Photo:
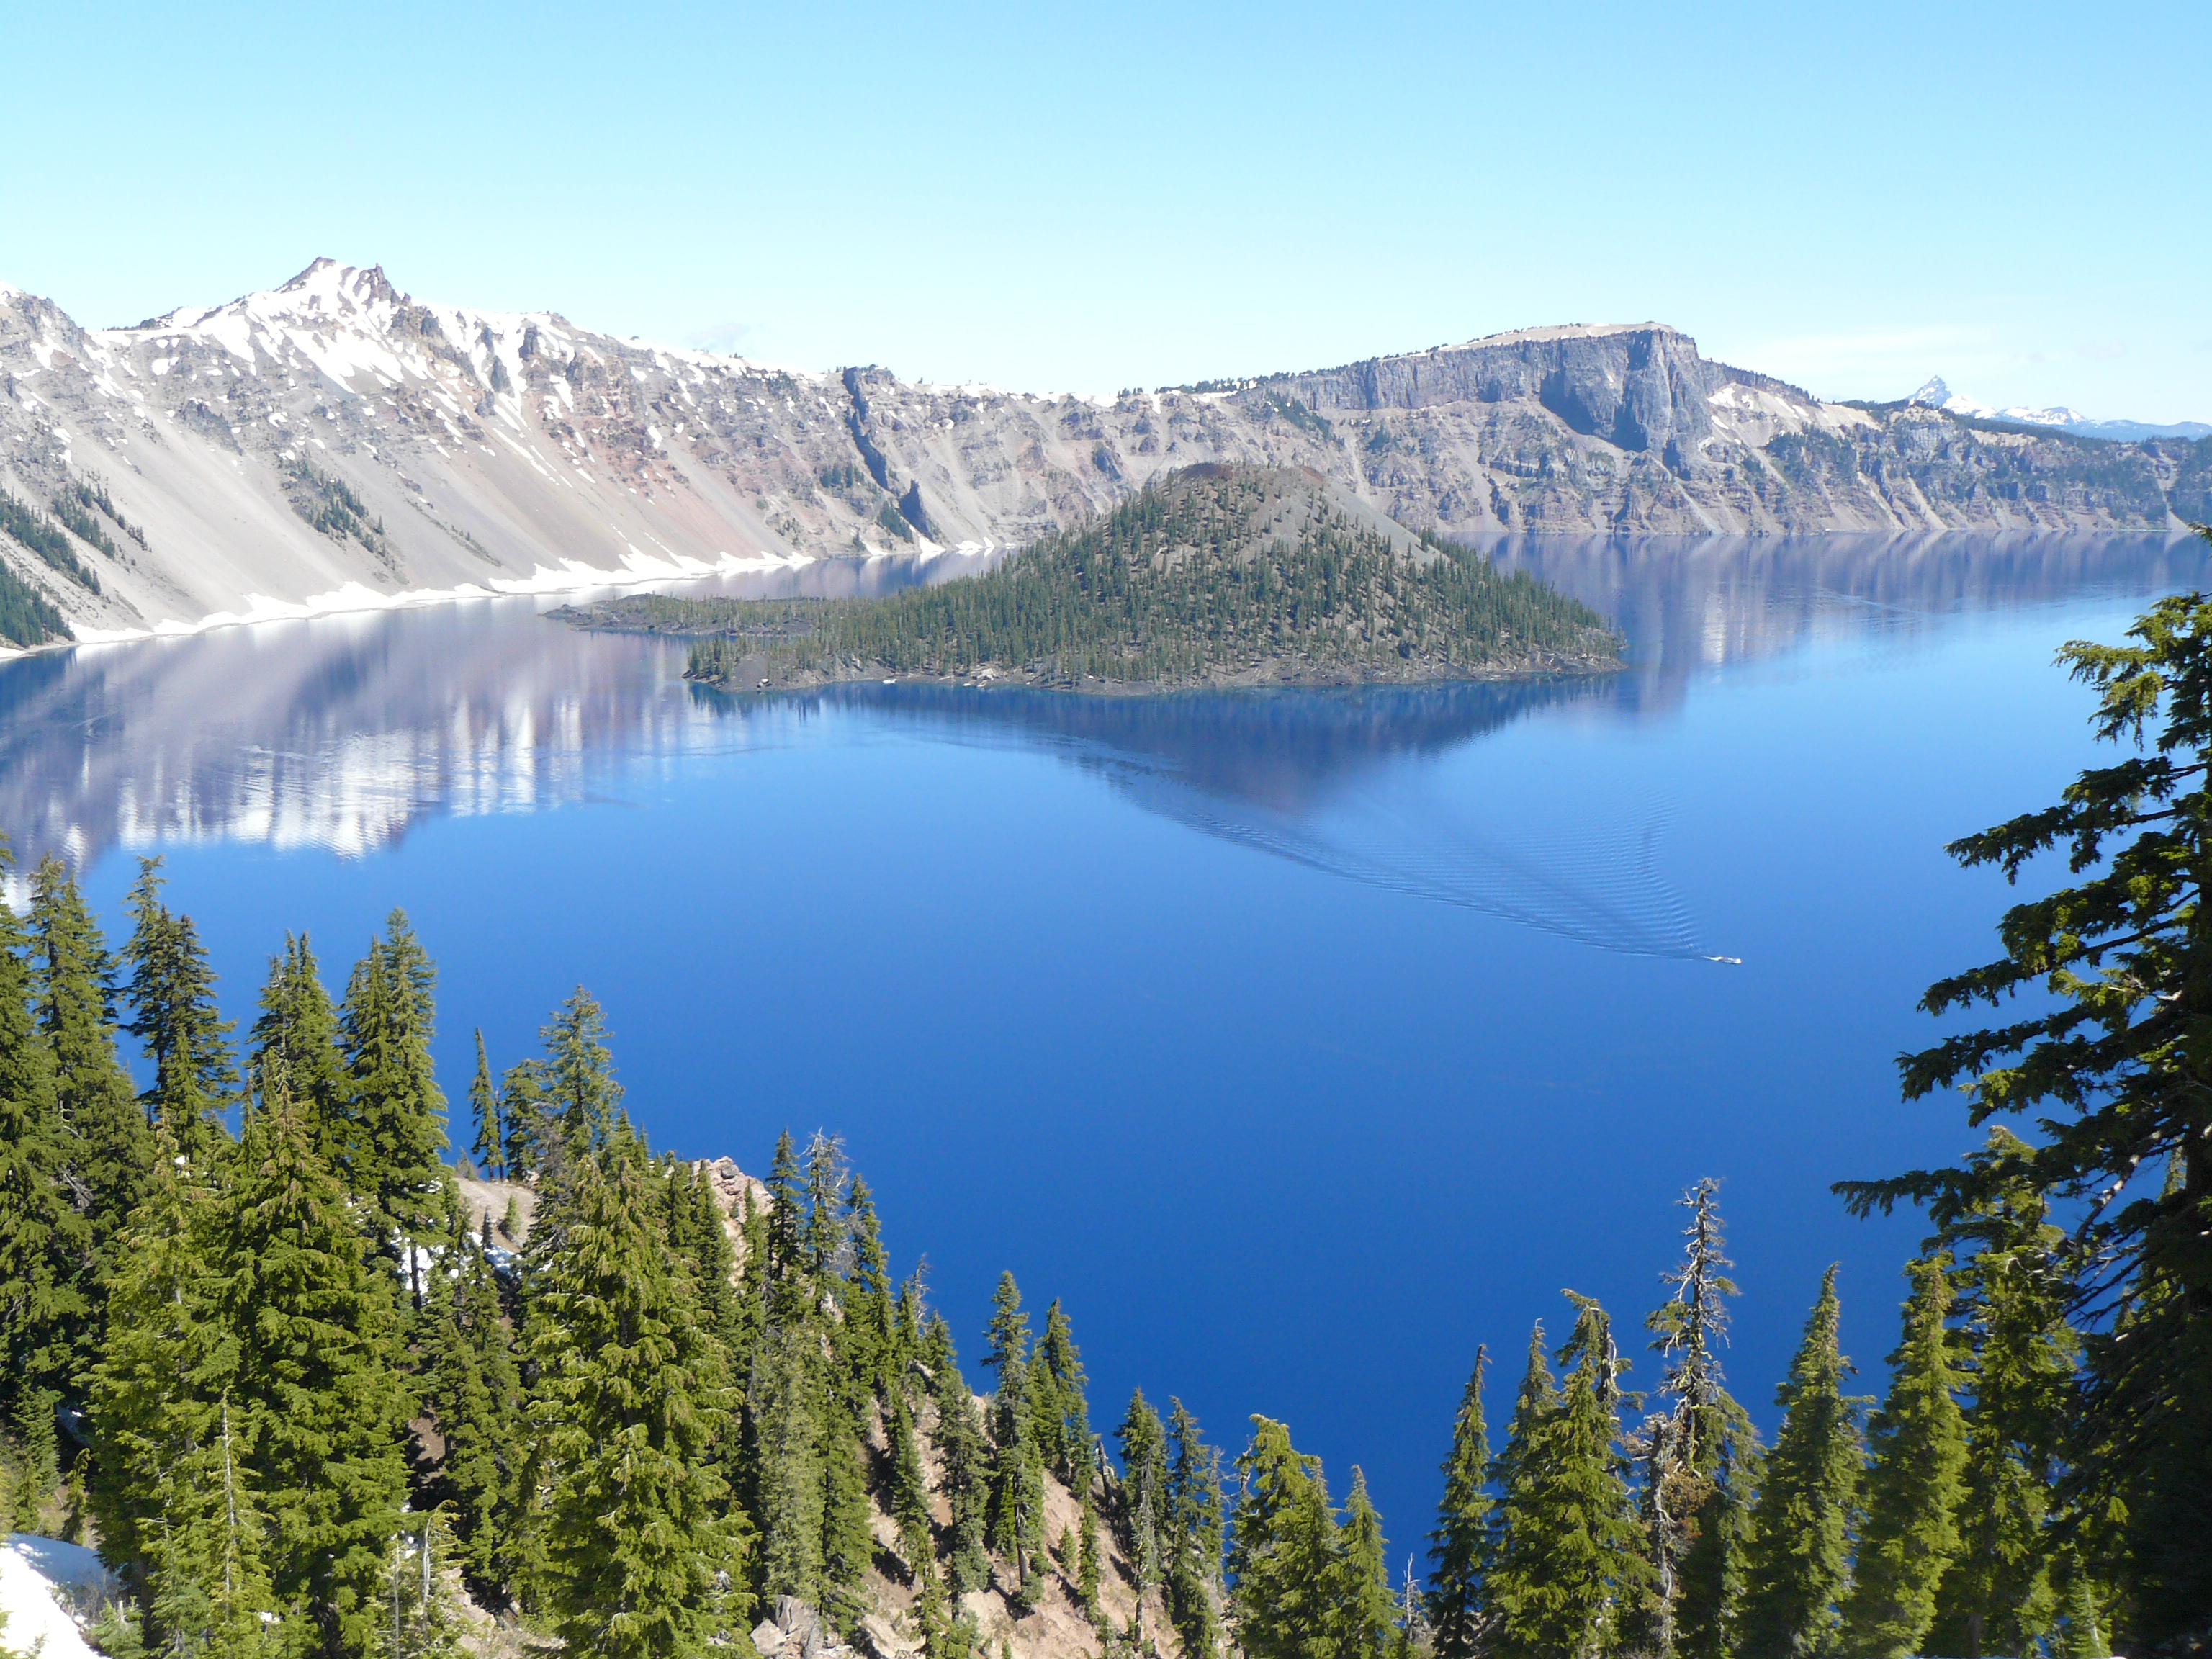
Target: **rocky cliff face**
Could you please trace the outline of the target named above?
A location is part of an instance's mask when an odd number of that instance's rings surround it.
[[[495,313],[416,302],[375,270],[318,262],[280,289],[118,330],[85,330],[44,299],[0,289],[0,486],[69,541],[83,577],[21,538],[0,534],[0,562],[52,599],[81,637],[383,603],[404,594],[576,586],[595,577],[665,578],[804,556],[1015,544],[1115,503],[1158,472],[1206,460],[1308,467],[1401,524],[1435,530],[1710,532],[1961,528],[2166,530],[2212,515],[2212,442],[2100,443],[2016,430],[1918,405],[1826,404],[1781,381],[1703,359],[1689,337],[1659,325],[1538,329],[1316,372],[1099,399],[904,383],[878,367],[816,374],[616,340],[548,313]]]

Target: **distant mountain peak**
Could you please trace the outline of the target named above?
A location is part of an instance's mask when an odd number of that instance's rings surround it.
[[[2108,441],[2137,441],[2152,437],[2173,437],[2193,440],[2212,435],[2212,425],[2197,422],[2157,424],[2126,419],[2093,419],[2068,406],[2029,407],[2026,406],[1993,407],[1953,392],[1941,376],[1932,376],[1907,398],[1908,404],[1936,409],[1964,418],[1997,421],[2045,428]]]

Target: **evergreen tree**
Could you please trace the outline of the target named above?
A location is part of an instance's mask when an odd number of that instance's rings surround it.
[[[2070,1483],[2085,1513],[2120,1518],[2129,1651],[2200,1630],[2212,1610],[2212,1186],[2197,1036],[2212,1000],[2202,886],[2212,834],[2212,596],[2193,592],[2162,599],[2131,627],[2127,645],[2067,644],[2059,661],[2100,695],[2091,726],[2100,740],[2133,740],[2139,751],[2080,774],[2055,804],[1954,842],[1947,850],[1965,866],[1994,866],[2011,880],[2039,854],[2063,853],[2077,884],[2010,907],[2000,922],[2001,957],[1931,985],[1920,1005],[1933,1016],[2025,994],[2031,1006],[2014,1020],[1952,1036],[1902,1062],[1908,1098],[1967,1088],[1970,1123],[2021,1114],[2045,1131],[2015,1157],[1840,1187],[1860,1212],[1903,1201],[1925,1204],[1938,1227],[2015,1182],[2080,1205],[2062,1258],[2075,1305],[2107,1312],[2087,1342],[2088,1385],[2071,1413]],[[2154,1198],[2130,1184],[2163,1159],[2178,1177]]]
[[[1509,1651],[1578,1659],[1610,1651],[1618,1634],[1644,1626],[1656,1585],[1626,1481],[1627,1460],[1618,1448],[1619,1375],[1625,1367],[1613,1345],[1609,1321],[1594,1301],[1570,1294],[1578,1310],[1573,1332],[1557,1356],[1566,1379],[1555,1398],[1540,1352],[1534,1354],[1503,1460],[1508,1469],[1498,1511],[1500,1538],[1488,1584]]]
[[[616,1079],[601,1007],[587,991],[580,985],[541,1031],[544,1050],[538,1077],[544,1095],[540,1109],[548,1125],[541,1162],[550,1165],[600,1150],[613,1135],[623,1090]]]
[[[393,1659],[459,1659],[464,1651],[463,1628],[452,1566],[458,1552],[442,1510],[434,1510],[410,1518],[410,1528],[396,1535],[388,1552],[386,1601],[391,1623],[381,1650]]]
[[[1092,1494],[1092,1482],[1086,1479],[1079,1491],[1079,1526],[1077,1586],[1079,1603],[1096,1625],[1100,1620],[1101,1552],[1096,1506]],[[1218,1638],[1195,1642],[1186,1637],[1186,1650],[1201,1659],[1209,1659],[1218,1648]]]
[[[815,1305],[803,1237],[806,1213],[796,1147],[787,1129],[780,1133],[766,1185],[768,1194],[759,1278],[764,1323],[771,1328],[783,1328],[808,1319]]]
[[[1139,1389],[1135,1389],[1116,1437],[1122,1468],[1119,1518],[1127,1548],[1133,1585],[1140,1594],[1162,1583],[1169,1551],[1163,1546],[1169,1522],[1168,1483],[1169,1474],[1165,1430],[1157,1413]]]
[[[265,1103],[283,1092],[303,1116],[319,1158],[335,1170],[347,1170],[351,1154],[350,1085],[338,1047],[338,1015],[320,981],[319,969],[307,937],[287,935],[284,951],[272,959],[259,1004],[261,1011],[250,1031],[246,1079],[251,1094]]]
[[[1867,1477],[1865,1516],[1857,1546],[1852,1588],[1844,1609],[1843,1648],[1866,1659],[1902,1659],[1919,1653],[1935,1617],[1936,1589],[1959,1550],[1958,1512],[1966,1454],[1964,1419],[1955,1395],[1961,1381],[1951,1361],[1948,1320],[1953,1302],[1947,1255],[1917,1259],[1906,1270],[1912,1291],[1905,1305],[1900,1346],[1889,1358],[1893,1378],[1887,1401],[1870,1425],[1871,1465]]]
[[[1087,1379],[1061,1304],[1056,1297],[1048,1309],[1045,1330],[1037,1345],[1036,1358],[1042,1387],[1038,1398],[1046,1404],[1038,1415],[1040,1448],[1050,1469],[1071,1488],[1085,1477],[1093,1442],[1085,1389]]]
[[[1169,1616],[1177,1632],[1185,1659],[1203,1659],[1218,1650],[1220,1633],[1218,1601],[1224,1534],[1219,1453],[1204,1442],[1197,1420],[1173,1396],[1166,1437],[1169,1450],[1166,1486],[1169,1546],[1165,1567]],[[1085,1526],[1089,1526],[1089,1468],[1083,1470]]]
[[[1426,1599],[1437,1659],[1473,1659],[1482,1646],[1487,1632],[1486,1582],[1492,1526],[1493,1501],[1489,1488],[1491,1458],[1482,1398],[1487,1352],[1480,1346],[1455,1417],[1450,1451],[1443,1467],[1444,1483],[1437,1528],[1430,1534],[1431,1589]]]
[[[214,1118],[234,1099],[238,1084],[227,1043],[232,1024],[219,1018],[213,991],[215,978],[191,918],[173,914],[161,902],[160,859],[144,859],[125,903],[135,926],[121,958],[131,972],[125,994],[134,1017],[125,1028],[142,1041],[155,1069],[154,1083],[139,1098],[149,1120],[167,1128],[184,1154],[195,1159],[207,1157],[224,1137]]]
[[[498,1097],[503,1128],[503,1163],[510,1180],[532,1181],[547,1167],[553,1133],[549,1117],[545,1062],[538,1056],[528,1056],[512,1066],[499,1081]]]
[[[392,1260],[420,1306],[420,1250],[441,1233],[449,1176],[439,1156],[448,1143],[444,1127],[445,1099],[435,1080],[429,1045],[433,1034],[434,970],[402,913],[395,908],[387,919],[386,939],[374,942],[350,976],[338,1024],[349,1075],[351,1117],[345,1172],[354,1194],[368,1206],[368,1222],[380,1249]]]
[[[569,1650],[609,1659],[670,1659],[696,1654],[742,1625],[751,1606],[741,1577],[747,1540],[722,1509],[723,1485],[709,1455],[730,1401],[717,1347],[693,1317],[684,1281],[672,1274],[653,1219],[641,1159],[581,1158],[571,1164],[568,1224],[560,1249],[547,1260],[532,1351],[538,1377],[530,1412],[555,1474],[545,1500],[544,1537],[550,1607]]]
[[[482,1030],[475,1030],[476,1066],[469,1092],[471,1112],[477,1126],[472,1148],[473,1156],[485,1180],[500,1181],[508,1178],[507,1156],[511,1140],[509,1128],[503,1117],[501,1100],[491,1074]]]
[[[1831,1266],[1777,1401],[1785,1413],[1757,1503],[1747,1565],[1741,1638],[1745,1652],[1787,1659],[1834,1654],[1840,1633],[1840,1605],[1849,1589],[1850,1539],[1857,1520],[1865,1454],[1858,1419],[1862,1402],[1842,1391],[1851,1368],[1838,1346],[1839,1305],[1835,1289],[1836,1267]]]
[[[1399,1610],[1389,1581],[1380,1517],[1370,1499],[1363,1471],[1355,1467],[1340,1539],[1334,1552],[1328,1650],[1338,1659],[1388,1659]]]
[[[894,1393],[887,1425],[890,1459],[889,1512],[898,1534],[901,1552],[915,1582],[933,1566],[934,1548],[931,1526],[930,1495],[927,1478],[912,1418],[902,1393]]]
[[[283,1096],[251,1117],[210,1213],[216,1267],[209,1316],[222,1339],[210,1378],[229,1395],[244,1467],[270,1517],[272,1538],[269,1571],[279,1597],[306,1610],[329,1655],[362,1653],[378,1631],[385,1559],[407,1486],[402,1447],[412,1402],[399,1366],[398,1322],[389,1282],[367,1265],[343,1188],[316,1155],[302,1115]]]
[[[1233,1587],[1231,1601],[1237,1644],[1248,1659],[1333,1659],[1344,1627],[1334,1597],[1341,1584],[1335,1523],[1318,1460],[1295,1451],[1285,1425],[1255,1415],[1252,1442],[1237,1463],[1242,1486],[1234,1516],[1230,1565]]]
[[[146,1193],[119,1238],[117,1273],[110,1288],[103,1353],[93,1376],[90,1414],[95,1437],[88,1504],[106,1561],[143,1583],[145,1569],[162,1540],[161,1516],[173,1471],[220,1430],[212,1406],[222,1398],[214,1370],[223,1341],[213,1312],[215,1279],[208,1175],[188,1165],[164,1130]]]
[[[868,1184],[856,1176],[850,1185],[850,1212],[853,1264],[841,1334],[853,1383],[860,1393],[888,1400],[898,1370],[894,1301],[878,1216]]]
[[[817,1285],[826,1287],[844,1274],[849,1236],[847,1206],[850,1171],[840,1140],[817,1131],[811,1139],[805,1158],[805,1202],[802,1246],[808,1272]]]
[[[68,1175],[88,1226],[91,1281],[87,1291],[97,1303],[102,1301],[119,1265],[118,1238],[150,1181],[155,1142],[132,1085],[117,1054],[109,981],[115,968],[98,927],[64,865],[49,854],[33,873],[31,909],[37,1021],[53,1056],[58,1112],[69,1134]],[[91,1326],[100,1324],[101,1310],[96,1307]]]
[[[1680,1200],[1691,1212],[1681,1265],[1666,1276],[1673,1294],[1647,1321],[1666,1363],[1662,1395],[1669,1406],[1645,1426],[1643,1498],[1649,1549],[1659,1583],[1647,1645],[1690,1659],[1723,1659],[1734,1651],[1752,1501],[1763,1467],[1756,1434],[1747,1413],[1726,1389],[1717,1352],[1727,1335],[1727,1299],[1735,1296],[1717,1203],[1717,1182],[1704,1179]]]
[[[25,957],[27,932],[11,908],[0,897],[0,1404],[11,1419],[20,1416],[25,1399],[73,1393],[88,1352],[94,1311],[88,1291],[93,1231],[75,1204],[67,1182],[72,1149],[58,1091],[52,1049],[33,1007],[33,974]],[[9,866],[0,848],[0,873]]]
[[[2097,1587],[2075,1549],[2062,1551],[2057,1573],[2059,1617],[2048,1643],[2053,1659],[2111,1659],[2107,1617]]]
[[[517,1570],[511,1537],[523,1461],[521,1381],[492,1268],[481,1249],[461,1232],[448,1242],[442,1271],[434,1280],[425,1346],[425,1393],[445,1448],[432,1497],[453,1515],[453,1558],[479,1601],[495,1606],[506,1601]]]
[[[149,1541],[146,1590],[154,1631],[166,1653],[191,1659],[272,1659],[281,1648],[270,1620],[277,1603],[264,1563],[262,1537],[268,1521],[256,1504],[250,1473],[243,1467],[227,1402],[218,1403],[209,1444],[191,1446],[167,1472],[158,1524]]]
[[[931,1442],[939,1461],[942,1490],[950,1507],[946,1571],[950,1589],[957,1597],[983,1587],[990,1573],[985,1539],[988,1510],[988,1449],[969,1389],[959,1370],[949,1328],[940,1316],[933,1317],[927,1334],[923,1362],[929,1370],[933,1415]]]
[[[825,1395],[820,1425],[819,1459],[823,1474],[823,1611],[836,1629],[851,1636],[867,1610],[864,1583],[874,1557],[868,1452],[864,1439],[845,1408],[833,1395]]]
[[[2073,1381],[2081,1346],[2065,1316],[2070,1290],[2056,1256],[2063,1235],[2047,1222],[2044,1196],[2030,1181],[1997,1172],[2023,1166],[2028,1148],[2002,1127],[1995,1127],[1972,1166],[1985,1176],[1980,1193],[1947,1220],[1938,1240],[1960,1256],[1954,1275],[1967,1350],[1965,1385],[1971,1393],[1960,1505],[1960,1545],[1937,1592],[1931,1639],[1950,1652],[1977,1659],[1984,1653],[2022,1653],[2051,1631],[2059,1614],[2051,1574],[2052,1492],[2060,1477],[2059,1449],[2075,1407]]]
[[[821,1607],[825,1508],[820,1418],[823,1390],[818,1335],[802,1327],[774,1328],[763,1338],[755,1358],[746,1405],[755,1438],[755,1516],[760,1535],[759,1583],[763,1597],[796,1596]]]

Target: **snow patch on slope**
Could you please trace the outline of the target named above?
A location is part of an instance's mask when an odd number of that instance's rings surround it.
[[[0,1613],[5,1613],[5,1625],[0,1626],[0,1643],[12,1652],[42,1659],[100,1659],[84,1637],[71,1608],[91,1608],[121,1592],[92,1549],[31,1534],[12,1534],[0,1550]]]

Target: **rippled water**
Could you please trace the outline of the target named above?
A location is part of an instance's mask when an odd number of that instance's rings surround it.
[[[579,980],[605,1000],[632,1109],[660,1143],[760,1165],[779,1127],[840,1132],[879,1191],[901,1269],[926,1248],[938,1294],[972,1350],[998,1269],[1068,1304],[1108,1419],[1132,1383],[1185,1398],[1224,1441],[1252,1410],[1285,1417],[1337,1474],[1364,1463],[1401,1550],[1423,1532],[1455,1395],[1478,1340],[1510,1356],[1569,1284],[1640,1318],[1672,1248],[1671,1196],[1700,1174],[1723,1176],[1745,1294],[1731,1364],[1741,1393],[1763,1408],[1822,1265],[1844,1261],[1848,1346],[1869,1369],[1893,1341],[1894,1269],[1917,1229],[1844,1220],[1826,1183],[1958,1149],[1953,1109],[1897,1103],[1891,1057],[1928,1036],[1911,1006],[1926,981],[1986,952],[2002,885],[1949,866],[1942,842],[2045,798],[2089,757],[2085,696],[2048,667],[2061,640],[2115,636],[2149,594],[2204,580],[2201,543],[1948,538],[1693,542],[1550,538],[1495,547],[1620,619],[1634,648],[1623,674],[1588,679],[1125,700],[896,684],[750,698],[689,687],[672,641],[573,633],[515,599],[82,650],[0,665],[0,817],[21,853],[68,852],[111,919],[137,853],[167,857],[175,902],[200,915],[238,1015],[286,927],[312,929],[334,981],[387,907],[404,904],[442,963],[445,1080],[459,1097],[475,1025],[503,1064]],[[930,571],[836,564],[785,581],[880,589]]]

